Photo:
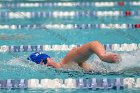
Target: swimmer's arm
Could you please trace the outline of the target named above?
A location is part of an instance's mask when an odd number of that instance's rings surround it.
[[[54,68],[61,68],[61,67],[60,63],[55,62],[51,62],[51,64],[48,63],[47,66],[50,66]]]
[[[47,62],[48,61],[46,65],[54,68],[61,68],[61,64],[57,62],[56,62],[51,58],[47,58]]]

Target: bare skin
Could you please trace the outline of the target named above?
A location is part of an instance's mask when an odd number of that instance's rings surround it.
[[[97,41],[94,41],[87,43],[77,48],[73,49],[70,51],[69,52],[62,60],[62,61],[58,63],[53,60],[54,59],[48,58],[47,59],[48,61],[46,65],[49,66],[51,66],[55,68],[60,68],[64,66],[64,65],[69,63],[71,62],[75,62],[86,71],[89,71],[91,68],[89,64],[87,63],[85,63],[92,54],[96,54],[102,61],[110,63],[115,63],[119,61],[120,60],[120,56],[116,54],[112,54],[106,53],[106,52],[102,44]]]

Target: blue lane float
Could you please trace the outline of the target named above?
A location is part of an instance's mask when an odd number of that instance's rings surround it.
[[[28,86],[28,81],[23,79],[17,80],[8,79],[6,80],[0,80],[0,89],[10,89],[15,88],[13,89],[18,89],[21,88],[19,89],[24,89],[28,88],[27,84]]]
[[[119,78],[115,79],[109,79],[105,78],[101,79],[91,78],[93,79],[78,79],[77,82],[77,88],[85,88],[100,89],[123,89],[124,88],[123,84],[123,80]]]
[[[24,79],[16,80],[10,79],[4,80],[0,80],[0,89],[47,89],[51,88],[52,89],[61,88],[78,89],[85,89],[102,90],[108,90],[113,89],[118,90],[127,89],[136,88],[140,88],[140,78],[111,78],[113,79],[109,78],[98,78],[100,79],[94,78],[90,78],[86,79],[82,78],[76,79],[69,78],[67,79],[62,80],[64,79],[30,79],[26,80]]]
[[[9,48],[9,52],[25,52],[30,51],[28,52],[37,51],[43,51],[43,46],[39,45],[35,46],[31,46],[31,45],[26,46],[20,45],[22,46],[10,46]]]

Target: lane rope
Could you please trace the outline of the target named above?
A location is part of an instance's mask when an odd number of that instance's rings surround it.
[[[22,79],[16,80],[10,79],[4,80],[0,80],[0,89],[41,89],[58,88],[62,88],[79,89],[104,89],[102,90],[111,89],[119,90],[123,89],[140,88],[140,78],[113,78],[115,79],[103,78],[99,79],[95,78],[84,79],[82,78],[74,79],[70,78],[66,79],[59,79],[55,78],[57,79],[27,79],[29,80]]]
[[[71,18],[75,17],[79,18],[77,17],[86,17],[84,16],[89,17],[104,17],[108,16],[113,17],[123,17],[136,16],[140,16],[140,11],[132,11],[126,10],[128,11],[79,11],[81,12],[75,11],[59,11],[47,12],[41,11],[43,12],[37,11],[39,12],[17,12],[19,11],[15,12],[2,12],[1,10],[0,15],[0,17],[5,18],[16,19],[31,18],[49,18],[53,17],[56,18],[71,17]]]
[[[134,24],[34,24],[20,25],[13,25],[15,24],[11,25],[0,25],[0,29],[6,29],[4,30],[8,29],[12,30],[21,29],[95,29],[93,28],[101,29],[140,29],[140,24],[138,23]]]
[[[68,45],[62,44],[64,45],[22,45],[18,46],[10,45],[11,46],[4,45],[0,46],[0,52],[26,52],[41,51],[68,51],[74,48],[81,46],[82,45],[78,45],[72,44],[73,45]],[[104,46],[106,50],[115,51],[132,51],[136,50],[140,48],[140,44],[133,43],[129,44],[123,43],[125,44],[108,44],[104,45]]]
[[[121,6],[119,7],[126,6],[138,6],[140,5],[140,1],[134,1],[130,2],[41,2],[37,3],[39,2],[25,3],[21,2],[23,3],[10,3],[12,2],[8,3],[4,3],[0,4],[0,8],[11,8],[26,7],[77,7],[75,6],[86,7],[84,6],[89,7],[89,6],[96,7],[110,7]]]

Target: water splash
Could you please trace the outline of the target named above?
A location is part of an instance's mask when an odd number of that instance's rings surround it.
[[[139,54],[140,56],[140,50],[136,50],[138,51],[128,52],[123,52],[119,53],[121,56],[122,57],[122,61],[119,63],[112,64],[106,63],[101,61],[97,56],[93,55],[93,57],[90,57],[92,58],[88,60],[88,62],[92,67],[94,71],[93,74],[97,74],[95,73],[98,72],[102,74],[102,73],[106,73],[107,74],[111,72],[119,73],[121,72],[128,73],[126,72],[132,73],[136,73],[134,74],[140,73],[139,70],[140,72],[140,59]],[[67,72],[65,72],[66,70],[69,75],[68,71],[69,72],[72,72],[77,71],[80,73],[82,69],[77,65],[76,64],[72,66],[70,68],[66,68],[70,66],[67,66],[65,68],[61,69],[61,71],[58,69],[56,69],[48,67],[41,65],[43,66],[39,65],[34,64],[36,63],[31,62],[26,59],[26,56],[22,56],[24,57],[17,57],[19,58],[15,57],[13,58],[7,62],[2,63],[1,65],[3,65],[2,69],[4,69],[4,71],[8,69],[9,70],[18,71],[20,72],[16,72],[18,73],[22,73],[19,70],[21,69],[23,70],[25,69],[26,74],[34,73],[36,75],[37,72],[39,76],[40,75],[44,75],[45,78],[47,73],[47,76],[54,76],[54,74],[59,74],[56,76],[60,76],[60,74],[66,75],[67,77],[67,74],[63,74]],[[60,71],[62,73],[57,73]],[[78,67],[78,70],[77,69]]]
[[[19,68],[22,69],[30,70],[34,72],[45,72],[51,68],[49,67],[48,67],[41,65],[37,65],[37,64],[26,59],[28,57],[24,56],[22,57],[14,57],[11,59],[6,63],[5,64],[7,68],[7,66],[11,67],[15,67],[12,69],[17,69],[18,71]]]
[[[139,58],[140,53],[140,49],[132,52],[123,52],[119,53],[122,59],[122,61],[121,62],[112,64],[103,62],[95,55],[93,56],[95,57],[90,57],[92,58],[88,60],[88,63],[92,65],[93,70],[96,72],[106,73],[113,72],[128,71],[137,70],[135,69],[139,70],[138,69],[140,70],[140,56]],[[42,68],[47,70],[48,67],[37,65],[34,63],[27,60],[25,56],[17,58],[13,58],[7,62],[8,65],[21,67],[28,68],[35,70],[39,70],[42,69]],[[65,66],[64,69],[71,70],[77,69],[78,67],[78,71],[80,69],[79,66],[74,64],[75,65],[71,64],[69,66]]]
[[[112,64],[103,62],[96,56],[94,57],[94,61],[92,61],[92,66],[94,71],[97,72],[107,72],[105,73],[114,72],[127,72],[125,71],[129,72],[127,71],[135,72],[136,70],[140,70],[140,56],[139,58],[140,53],[140,49],[132,52],[125,52],[119,53],[122,59],[122,60],[121,62]]]

